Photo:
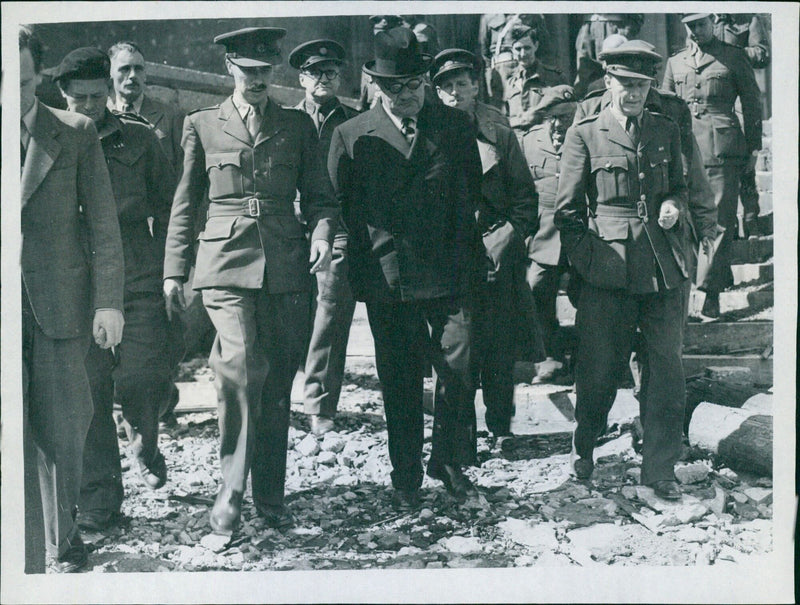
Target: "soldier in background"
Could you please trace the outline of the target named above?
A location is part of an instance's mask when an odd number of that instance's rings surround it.
[[[719,293],[734,283],[730,265],[730,248],[734,235],[738,229],[737,208],[739,189],[742,173],[761,148],[761,109],[760,94],[750,62],[743,50],[725,43],[715,37],[710,15],[703,13],[684,14],[683,20],[690,35],[687,47],[668,60],[662,88],[676,94],[687,103],[692,114],[692,127],[703,157],[707,178],[715,196],[719,224],[725,228],[725,234],[713,259],[707,280],[697,286],[707,292],[702,313],[709,317],[719,317]],[[741,102],[744,126],[743,134],[734,111],[734,105],[738,98]]]
[[[164,271],[164,290],[168,314],[183,306],[183,285],[187,278],[192,253],[194,215],[207,190],[210,201],[205,229],[200,236],[193,287],[202,292],[203,302],[218,332],[208,361],[214,371],[219,405],[221,484],[209,518],[213,531],[228,535],[238,527],[249,474],[256,513],[271,527],[287,528],[294,520],[284,505],[284,492],[291,386],[298,367],[303,363],[310,319],[310,296],[313,274],[329,268],[331,245],[340,211],[317,151],[319,139],[312,119],[304,112],[283,108],[268,97],[273,65],[282,58],[278,41],[287,33],[282,28],[252,27],[217,36],[214,42],[226,45],[225,64],[234,81],[234,93],[219,105],[189,113],[183,128],[184,170],[174,197],[167,238]],[[299,190],[299,206],[311,232],[310,244],[294,211],[294,199]]]
[[[402,21],[402,25],[412,30],[420,45],[421,51],[427,54],[436,55],[439,51],[439,43],[437,30],[431,25],[423,20],[424,15],[401,15]]]
[[[122,340],[114,353],[92,343],[86,357],[86,369],[92,393],[94,412],[84,448],[82,481],[77,522],[84,529],[102,532],[120,521],[123,490],[117,435],[112,412],[115,400],[121,407],[134,464],[144,484],[153,490],[162,487],[167,479],[166,462],[158,447],[158,412],[168,393],[170,369],[167,345],[168,328],[161,286],[165,242],[173,191],[174,175],[153,129],[146,121],[132,114],[114,114],[105,106],[111,89],[109,57],[99,49],[86,47],[74,50],[63,58],[55,78],[71,111],[91,118],[97,128],[111,179],[122,241],[125,269],[124,311],[126,324]]]
[[[328,270],[316,273],[316,305],[305,365],[304,412],[310,416],[311,431],[319,436],[333,429],[344,372],[348,339],[355,308],[355,301],[348,280],[347,235],[344,226],[339,224],[334,239],[331,264]],[[336,95],[341,83],[340,70],[345,57],[345,49],[334,40],[313,40],[298,46],[289,55],[289,64],[300,71],[299,81],[305,92],[305,97],[295,108],[310,114],[317,128],[320,161],[326,165],[332,135],[336,126],[359,114],[355,110],[340,102]]]
[[[561,246],[559,233],[553,222],[557,190],[561,174],[561,150],[567,130],[572,123],[576,108],[576,101],[573,89],[568,84],[543,89],[543,95],[535,109],[543,120],[522,136],[522,146],[538,195],[538,229],[526,240],[529,263],[526,274],[527,283],[531,289],[541,332],[546,359],[536,365],[535,382],[547,382],[552,380],[563,367],[564,353],[557,340],[558,322],[556,315],[556,301],[561,276],[568,270],[568,262]]]
[[[357,108],[359,112],[364,112],[373,106],[376,101],[376,96],[381,93],[368,74],[362,72],[361,78],[359,102]],[[373,27],[373,35],[396,27],[403,26],[403,18],[399,15],[371,15],[369,19]]]

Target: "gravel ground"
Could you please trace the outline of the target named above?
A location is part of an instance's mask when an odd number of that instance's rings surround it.
[[[132,470],[124,470],[126,523],[103,534],[86,534],[91,546],[89,572],[410,568],[435,568],[616,565],[706,565],[740,561],[772,550],[772,485],[770,479],[739,475],[689,450],[678,477],[685,482],[683,500],[675,505],[655,497],[651,489],[637,485],[641,459],[633,447],[632,423],[614,426],[597,452],[598,460],[592,483],[580,483],[568,477],[570,434],[566,431],[519,436],[511,449],[491,448],[486,433],[479,433],[480,466],[467,470],[480,495],[460,505],[451,499],[439,482],[424,478],[422,508],[414,513],[399,514],[391,507],[387,437],[379,389],[372,361],[349,361],[335,431],[318,440],[308,433],[308,423],[299,405],[293,404],[288,453],[287,502],[297,522],[293,529],[280,531],[264,527],[246,494],[241,529],[230,539],[209,535],[208,513],[219,481],[217,424],[214,413],[180,414],[179,426],[161,435],[161,446],[170,470],[168,485],[157,491],[146,490]],[[553,386],[532,385],[517,387],[528,398],[542,397]],[[198,363],[188,371],[200,380],[209,380],[209,370]],[[430,451],[431,417],[426,415],[426,458]]]

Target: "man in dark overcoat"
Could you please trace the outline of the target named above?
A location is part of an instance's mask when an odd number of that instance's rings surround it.
[[[318,137],[312,119],[304,112],[281,107],[268,96],[273,64],[280,60],[278,41],[286,32],[282,28],[253,27],[217,36],[214,41],[226,45],[226,67],[234,78],[235,92],[219,105],[189,113],[184,124],[183,145],[185,157],[182,175],[174,199],[166,243],[164,289],[169,313],[182,304],[182,286],[187,277],[191,259],[194,215],[207,191],[210,202],[204,231],[200,233],[193,287],[200,292],[217,333],[209,360],[216,374],[215,385],[218,393],[222,482],[210,515],[212,529],[226,534],[237,527],[248,475],[252,475],[252,492],[256,511],[273,527],[291,526],[293,518],[283,504],[291,386],[297,369],[303,362],[309,321],[312,274],[329,267],[331,242],[340,213],[317,149]],[[300,207],[311,231],[310,246],[293,206],[297,190],[300,194]]]
[[[571,461],[576,477],[589,480],[593,470],[593,448],[605,425],[618,383],[617,370],[626,364],[637,327],[642,331],[649,362],[647,395],[642,399],[640,414],[644,430],[641,481],[664,498],[681,498],[673,468],[680,455],[685,393],[681,354],[684,324],[682,287],[687,277],[683,224],[688,213],[678,127],[669,119],[643,109],[652,80],[652,63],[661,59],[657,53],[643,48],[639,53],[611,52],[606,57],[606,85],[612,96],[612,104],[598,114],[586,118],[568,130],[562,151],[562,168],[554,220],[570,262],[583,281],[577,301],[576,420]]]
[[[372,109],[339,126],[334,133],[327,166],[341,205],[349,236],[350,280],[356,299],[365,301],[375,345],[377,369],[383,392],[395,502],[400,509],[416,506],[422,481],[423,411],[423,380],[426,364],[431,362],[438,376],[432,452],[426,473],[444,482],[450,493],[461,499],[474,490],[461,468],[475,459],[473,384],[470,378],[471,317],[467,297],[474,279],[479,242],[474,215],[480,199],[481,164],[473,129],[465,113],[445,106],[425,104],[424,78],[433,58],[419,52],[417,39],[408,28],[395,28],[375,35],[375,60],[365,64],[364,71],[375,79],[381,91],[380,100]]]

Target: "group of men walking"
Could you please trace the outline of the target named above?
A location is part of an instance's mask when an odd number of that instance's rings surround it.
[[[426,472],[459,501],[477,492],[463,470],[476,462],[475,391],[482,385],[488,426],[495,443],[511,437],[514,361],[522,355],[538,362],[540,381],[564,369],[565,351],[558,341],[555,302],[562,274],[569,270],[578,334],[574,368],[577,398],[571,469],[581,481],[592,476],[594,444],[603,430],[638,328],[645,362],[640,397],[644,436],[642,481],[664,498],[680,498],[672,469],[680,454],[684,401],[681,349],[695,244],[710,254],[720,222],[730,240],[736,227],[736,190],[749,153],[760,148],[760,108],[746,52],[704,34],[710,15],[688,14],[689,47],[668,61],[664,84],[681,98],[652,87],[660,57],[644,40],[626,40],[599,53],[604,88],[581,102],[560,73],[535,59],[544,30],[517,22],[494,29],[495,46],[508,36],[514,66],[502,65],[497,45],[488,70],[465,48],[428,54],[412,27],[375,27],[374,58],[362,67],[373,88],[372,106],[360,114],[337,99],[346,50],[332,39],[306,41],[287,56],[306,95],[295,108],[282,108],[268,94],[274,67],[281,59],[282,28],[251,27],[217,36],[235,90],[223,103],[184,115],[144,95],[144,58],[135,43],[118,43],[108,52],[82,47],[65,56],[54,75],[69,111],[51,110],[32,94],[41,66],[41,47],[28,29],[21,31],[22,270],[26,425],[26,535],[28,571],[42,571],[45,545],[51,570],[79,571],[88,561],[78,526],[101,531],[119,521],[123,493],[112,404],[118,403],[141,480],[155,490],[167,481],[167,463],[158,449],[159,418],[170,414],[176,399],[171,376],[177,357],[169,335],[185,306],[184,289],[190,274],[217,333],[210,354],[218,400],[222,481],[209,517],[213,531],[230,535],[239,525],[249,476],[255,511],[273,528],[294,524],[283,499],[291,388],[297,368],[305,366],[305,407],[316,435],[332,430],[344,369],[346,344],[356,300],[366,303],[387,421],[393,502],[400,511],[417,507],[423,478],[423,378],[431,365],[435,371],[433,442]],[[726,284],[723,245],[707,289],[710,302]],[[482,85],[502,95],[503,103],[478,101]],[[732,108],[739,98],[744,116],[744,139]],[[84,338],[92,310],[94,345]]]

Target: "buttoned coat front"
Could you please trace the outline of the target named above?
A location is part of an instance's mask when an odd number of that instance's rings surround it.
[[[77,338],[89,335],[93,310],[101,308],[123,309],[123,255],[111,184],[96,129],[90,119],[80,115],[50,108],[38,102],[37,114],[27,151],[21,181],[22,278],[37,322],[46,336],[54,339]]]
[[[328,169],[341,206],[349,237],[351,286],[357,299],[405,301],[465,295],[472,282],[480,245],[474,216],[480,200],[481,166],[474,129],[465,113],[449,107],[424,104],[417,117],[417,132],[413,144],[409,144],[379,103],[372,109],[340,125],[334,133],[328,160]]]
[[[675,93],[687,103],[692,114],[692,127],[706,166],[720,166],[727,162],[743,164],[752,152],[761,148],[762,127],[760,94],[751,65],[744,51],[714,38],[703,50],[694,42],[668,60],[662,85],[665,90]],[[738,96],[741,102],[744,130],[744,134],[733,108]]]
[[[164,277],[186,279],[190,267],[194,214],[207,191],[209,199],[209,217],[199,239],[193,288],[266,288],[270,294],[308,291],[312,284],[309,272],[309,245],[302,225],[295,216],[293,203],[299,189],[300,207],[315,240],[322,239],[331,243],[340,212],[328,176],[317,154],[318,137],[312,119],[305,113],[278,106],[272,99],[267,103],[260,130],[254,142],[230,96],[220,105],[191,113],[186,117],[183,136],[184,160],[183,172],[174,197],[166,246]]]
[[[688,275],[685,257],[684,225],[687,209],[687,189],[684,181],[678,128],[670,119],[644,111],[642,118],[640,142],[635,146],[609,107],[597,115],[586,118],[568,130],[562,149],[561,177],[556,202],[555,223],[560,232],[562,244],[572,264],[585,280],[597,287],[626,290],[631,293],[647,293],[661,290],[660,282],[670,289],[679,286]],[[657,224],[661,205],[666,199],[673,200],[680,210],[681,218],[670,230],[664,230]]]

